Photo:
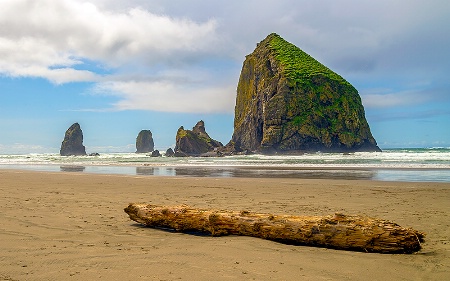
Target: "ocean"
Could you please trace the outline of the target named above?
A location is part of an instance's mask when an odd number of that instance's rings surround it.
[[[151,157],[147,154],[125,153],[102,153],[98,156],[72,156],[66,157],[55,154],[0,155],[0,169],[13,169],[58,172],[75,172],[148,176],[184,176],[207,177],[259,177],[339,179],[360,179],[394,181],[450,182],[450,148],[402,148],[398,149],[385,149],[381,152],[359,152],[347,154],[339,153],[311,153],[295,156],[286,156],[248,155],[221,157],[188,157],[184,158],[162,157]]]

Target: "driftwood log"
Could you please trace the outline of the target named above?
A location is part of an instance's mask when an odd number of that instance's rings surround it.
[[[263,238],[289,244],[313,246],[347,250],[384,253],[412,253],[420,250],[425,234],[409,228],[404,228],[395,223],[380,219],[360,216],[338,214],[327,216],[298,216],[263,214],[253,213],[246,211],[233,211],[198,209],[185,206],[160,206],[145,204],[131,203],[124,210],[132,220],[150,227],[169,228],[183,232],[195,231],[208,233],[213,236],[232,235],[242,235]]]

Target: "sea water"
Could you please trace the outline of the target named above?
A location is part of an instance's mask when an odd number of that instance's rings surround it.
[[[62,156],[54,154],[0,155],[0,168],[23,169],[30,170],[76,172],[98,173],[105,174],[176,176],[241,177],[269,177],[366,179],[402,181],[427,181],[450,182],[450,148],[403,148],[399,149],[386,149],[381,152],[329,153],[309,153],[301,155],[246,155],[219,157],[151,157],[147,154],[125,153],[102,153],[98,156]]]

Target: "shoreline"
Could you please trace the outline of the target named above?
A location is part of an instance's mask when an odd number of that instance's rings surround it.
[[[92,280],[96,279],[129,280],[376,280],[445,280],[450,278],[450,183],[418,182],[400,182],[334,179],[169,177],[130,175],[115,175],[63,172],[43,172],[0,169],[0,248],[0,280]],[[186,204],[194,207],[235,210],[246,210],[265,213],[300,215],[358,214],[385,219],[427,233],[421,251],[412,255],[371,254],[283,244],[258,238],[234,236],[215,237],[194,235],[143,227],[131,221],[123,210],[130,202],[141,202],[162,205]]]
[[[271,178],[326,179],[347,179],[351,180],[360,179],[380,181],[419,182],[450,182],[450,169],[446,167],[382,167],[347,165],[241,165],[222,165],[194,164],[166,165],[159,163],[148,164],[146,163],[139,165],[135,164],[119,165],[91,164],[87,165],[73,164],[4,164],[0,165],[0,170],[16,170],[50,172],[75,172],[91,174],[106,174],[152,176],[199,177],[252,178],[258,177]]]

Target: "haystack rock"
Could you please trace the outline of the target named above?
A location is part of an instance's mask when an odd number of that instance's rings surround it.
[[[236,151],[249,151],[263,153],[297,153],[321,151],[332,152],[380,151],[367,123],[363,106],[357,90],[348,82],[340,76],[292,44],[286,41],[278,35],[273,33],[257,45],[256,49],[244,61],[237,89],[233,137],[228,146],[233,146]]]
[[[200,156],[204,155],[211,156],[210,153],[214,153],[215,149],[223,146],[222,143],[213,139],[206,133],[203,121],[199,121],[193,128],[192,130],[185,130],[183,126],[178,129],[176,137],[175,156]]]
[[[154,142],[152,136],[152,134],[150,130],[141,130],[138,135],[136,139],[136,153],[145,153],[152,152],[154,149]]]
[[[62,156],[67,156],[76,155],[74,156],[82,155],[86,155],[85,147],[83,144],[83,134],[79,124],[78,123],[74,123],[74,124],[70,126],[68,130],[66,131],[64,139],[61,145],[60,154]]]

